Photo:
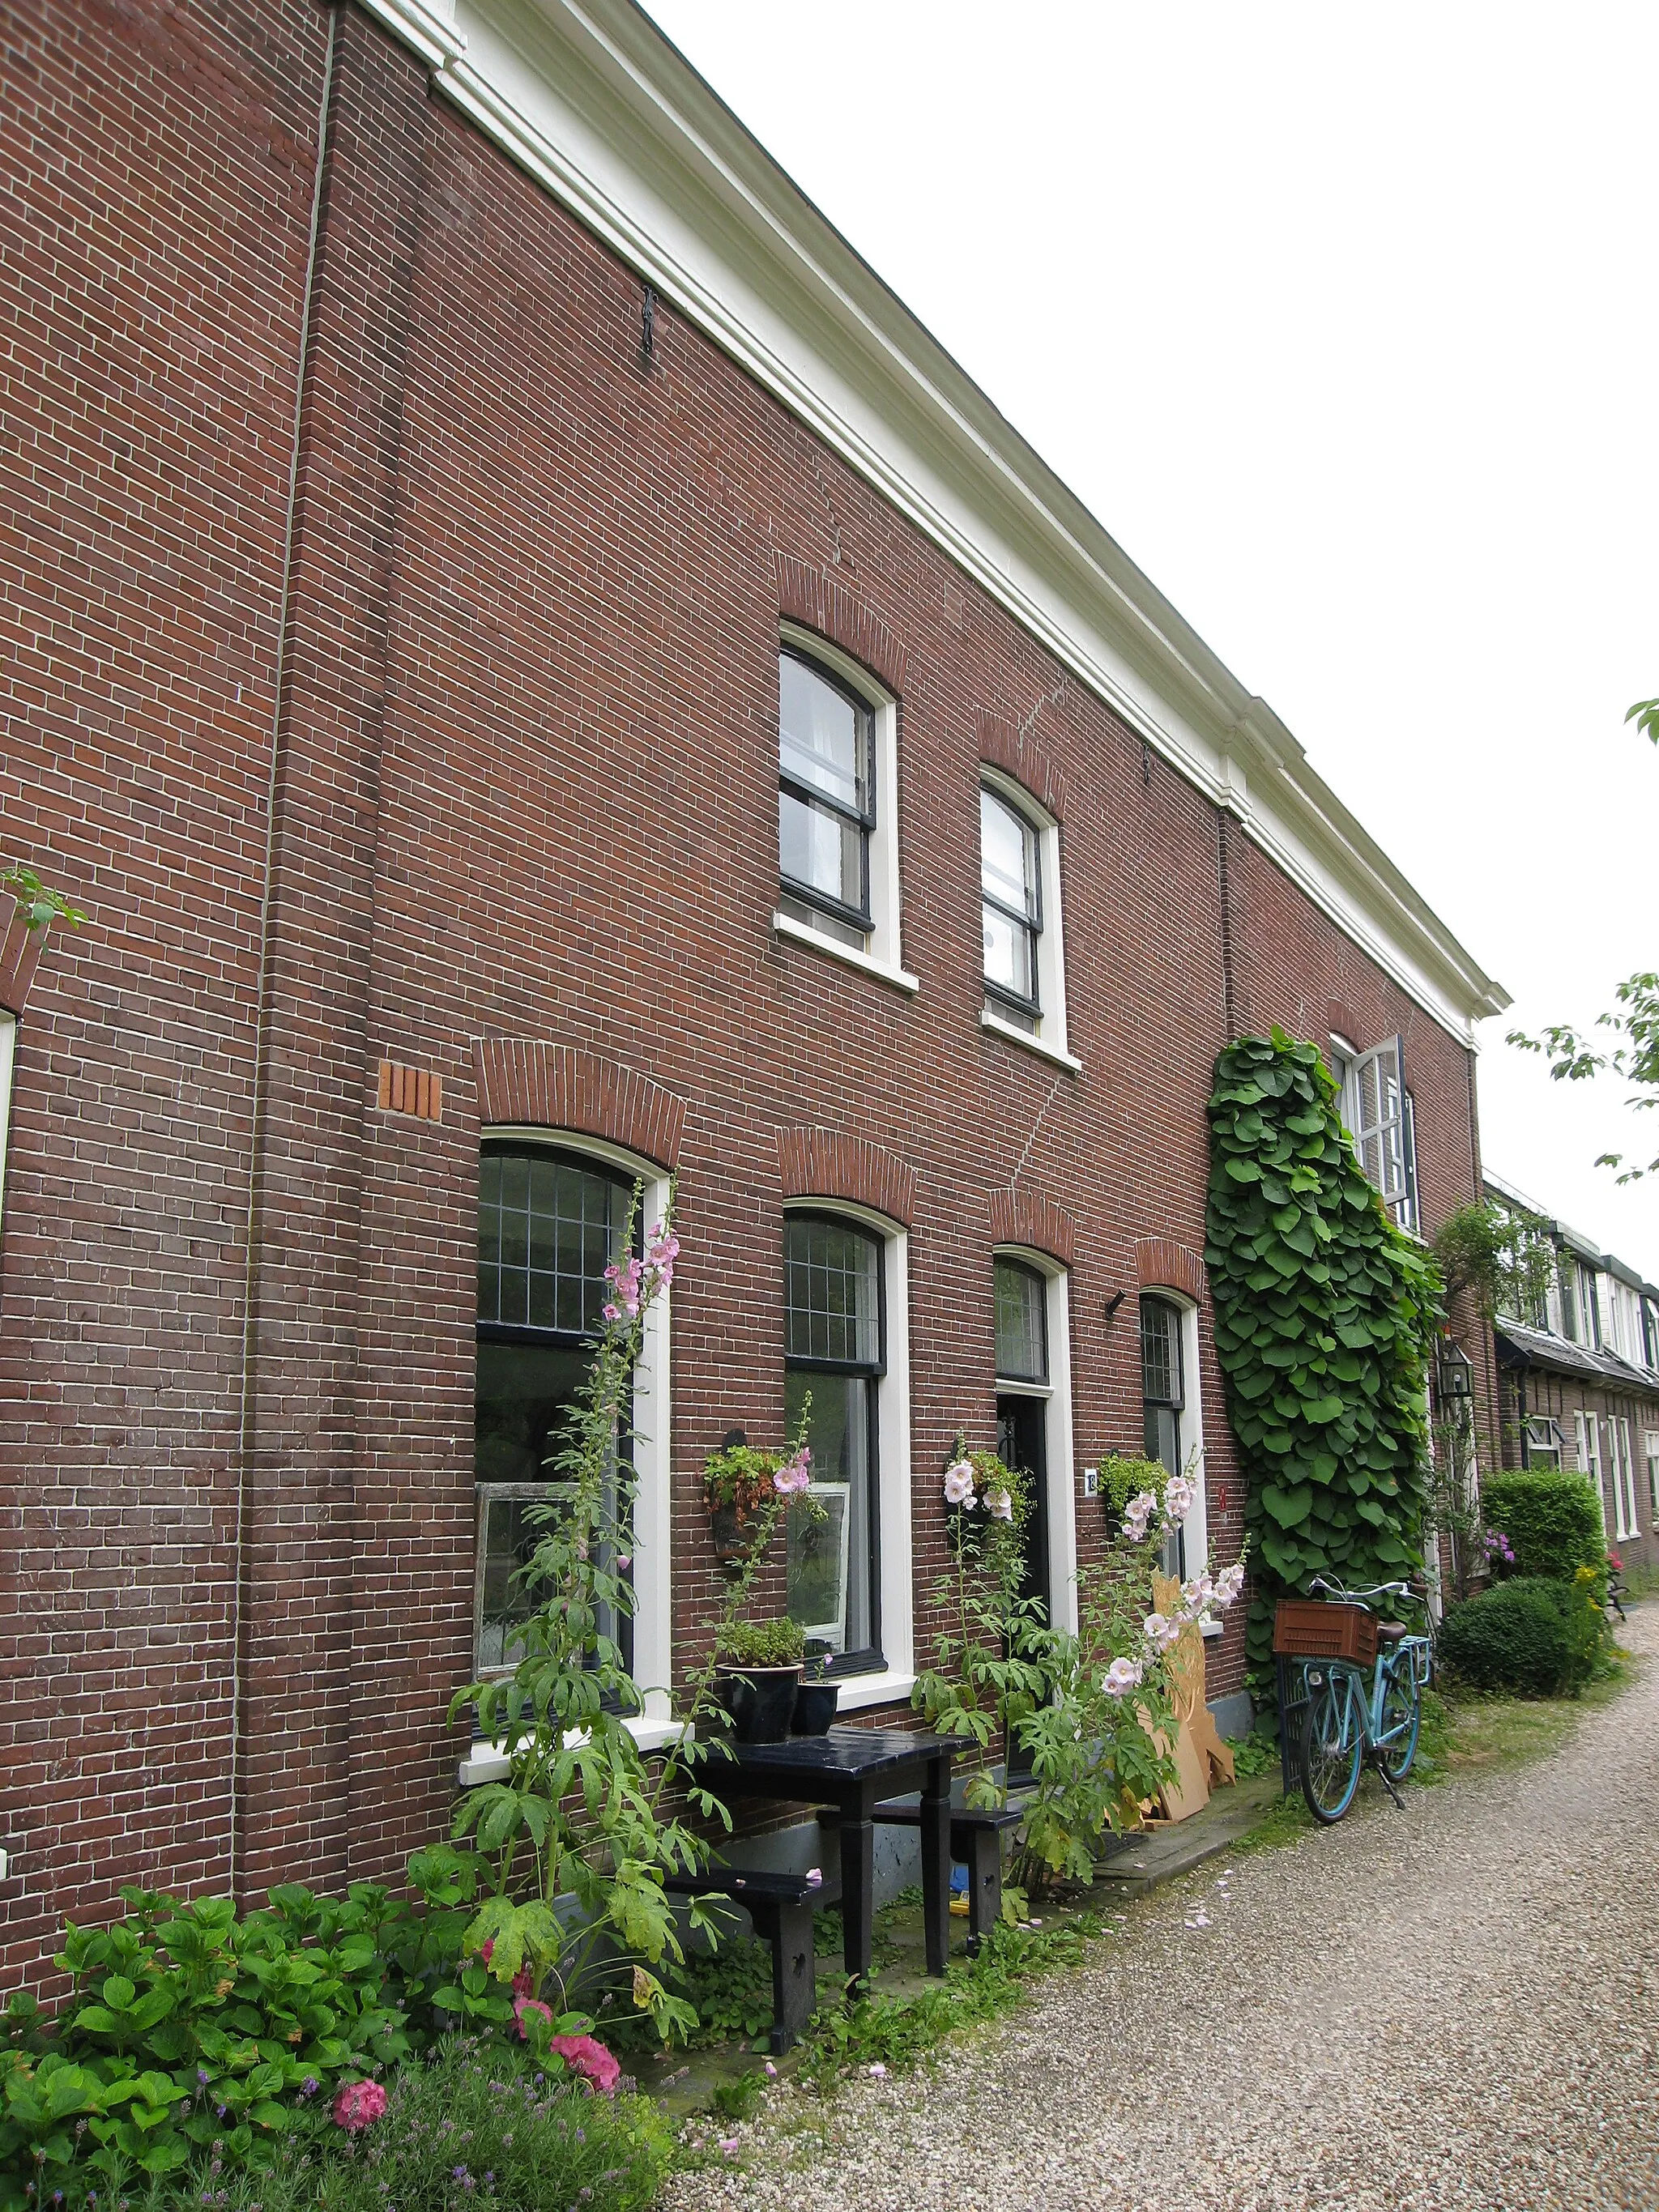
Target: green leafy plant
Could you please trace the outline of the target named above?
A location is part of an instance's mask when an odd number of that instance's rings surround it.
[[[784,1455],[745,1444],[727,1444],[709,1454],[704,1462],[705,1493],[710,1513],[728,1510],[734,1514],[740,1529],[760,1516],[773,1494],[773,1479],[784,1462]]]
[[[1358,1585],[1398,1578],[1419,1567],[1425,1498],[1426,1360],[1443,1291],[1433,1257],[1395,1227],[1360,1170],[1336,1109],[1336,1086],[1316,1048],[1275,1029],[1267,1038],[1247,1038],[1222,1052],[1210,1107],[1212,1151],[1206,1254],[1216,1313],[1216,1344],[1247,1487],[1247,1522],[1255,1557],[1248,1649],[1261,1694],[1270,1695],[1272,1620],[1278,1599],[1328,1573]]]
[[[1540,1470],[1490,1472],[1481,1479],[1482,1505],[1488,1524],[1501,1528],[1514,1553],[1514,1573],[1520,1578],[1544,1577],[1567,1583],[1583,1567],[1595,1573],[1604,1597],[1607,1560],[1601,1518],[1595,1490],[1586,1477],[1569,1471]]]
[[[1542,1577],[1522,1577],[1501,1583],[1451,1609],[1442,1624],[1438,1647],[1443,1662],[1458,1678],[1479,1689],[1514,1691],[1529,1698],[1577,1694],[1596,1674],[1611,1644],[1593,1572],[1585,1567],[1569,1583]]]
[[[1432,1243],[1449,1300],[1466,1290],[1472,1294],[1484,1319],[1491,1322],[1500,1312],[1541,1326],[1555,1270],[1555,1256],[1542,1218],[1517,1207],[1487,1200],[1462,1206],[1448,1216]]]
[[[791,1619],[782,1618],[757,1622],[733,1621],[721,1627],[717,1640],[717,1650],[723,1664],[765,1669],[787,1668],[803,1663],[805,1639],[800,1626]]]
[[[0,871],[0,890],[11,893],[31,934],[44,932],[58,921],[77,928],[88,920],[86,914],[70,904],[64,896],[45,885],[33,870],[21,864]]]

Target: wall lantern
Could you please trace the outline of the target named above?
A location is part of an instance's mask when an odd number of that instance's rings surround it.
[[[1437,1390],[1442,1404],[1449,1409],[1461,1409],[1472,1402],[1474,1396],[1474,1378],[1471,1363],[1460,1346],[1448,1340],[1441,1345],[1437,1364]]]

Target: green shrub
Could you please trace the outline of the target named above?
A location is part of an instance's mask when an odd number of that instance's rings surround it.
[[[1607,1644],[1607,1629],[1591,1571],[1583,1570],[1571,1584],[1545,1577],[1522,1577],[1506,1582],[1451,1609],[1443,1625],[1439,1642],[1442,1659],[1460,1678],[1476,1688],[1513,1691],[1533,1698],[1577,1693],[1596,1673]]]
[[[1606,1547],[1601,1513],[1594,1486],[1583,1474],[1548,1470],[1488,1473],[1481,1482],[1482,1510],[1488,1527],[1503,1530],[1516,1555],[1515,1573],[1517,1577],[1544,1577],[1569,1583],[1582,1566],[1606,1574]]]

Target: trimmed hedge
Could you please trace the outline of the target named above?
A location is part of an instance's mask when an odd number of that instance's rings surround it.
[[[1581,1568],[1587,1567],[1603,1577],[1607,1564],[1600,1507],[1591,1482],[1580,1474],[1547,1470],[1486,1474],[1481,1483],[1482,1510],[1487,1527],[1502,1529],[1515,1553],[1515,1577],[1542,1577],[1570,1583]]]
[[[1476,1689],[1514,1691],[1529,1698],[1577,1694],[1595,1674],[1608,1637],[1592,1571],[1583,1569],[1571,1583],[1545,1577],[1519,1577],[1500,1584],[1453,1608],[1446,1616],[1439,1638],[1440,1656],[1447,1667]]]

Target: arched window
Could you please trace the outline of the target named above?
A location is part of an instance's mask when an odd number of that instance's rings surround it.
[[[566,1419],[590,1368],[590,1342],[607,1294],[603,1269],[623,1248],[633,1191],[631,1176],[581,1155],[530,1142],[489,1144],[481,1160],[477,1273],[478,1301],[475,1435],[478,1517],[474,1663],[480,1676],[511,1669],[520,1654],[514,1631],[536,1601],[515,1577],[537,1541],[529,1509],[547,1493]],[[628,1650],[629,1622],[602,1624]]]
[[[1161,1463],[1170,1474],[1184,1474],[1190,1445],[1183,1433],[1187,1406],[1182,1310],[1167,1298],[1149,1295],[1141,1297],[1139,1312],[1145,1455]],[[1186,1531],[1179,1528],[1170,1534],[1164,1551],[1164,1571],[1181,1577],[1186,1575]]]
[[[813,1492],[824,1511],[822,1520],[792,1514],[788,1534],[788,1610],[836,1674],[878,1671],[884,1668],[880,1621],[879,1392],[886,1365],[881,1237],[848,1218],[827,1214],[791,1212],[785,1224],[786,1411],[792,1436],[810,1393],[808,1439],[812,1453]]]

